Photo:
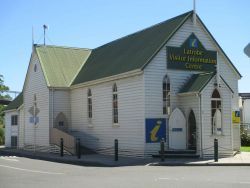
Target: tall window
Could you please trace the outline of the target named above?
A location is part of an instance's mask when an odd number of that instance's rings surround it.
[[[18,115],[12,115],[11,118],[11,125],[18,125]]]
[[[90,88],[88,91],[88,118],[91,119],[92,119],[92,94]]]
[[[117,87],[115,83],[113,86],[113,123],[116,124],[118,123],[118,98]]]
[[[213,135],[220,135],[222,131],[222,117],[221,112],[222,114],[221,103],[221,98],[219,93],[217,89],[215,89],[212,94],[211,103],[211,116],[212,130],[211,130]]]
[[[169,115],[170,113],[170,82],[168,77],[166,76],[165,75],[163,82],[163,114],[165,114]]]

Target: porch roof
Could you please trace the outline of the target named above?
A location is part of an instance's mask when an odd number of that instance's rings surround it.
[[[179,94],[192,93],[200,93],[203,89],[209,82],[213,77],[216,74],[213,72],[209,72],[211,73],[204,73],[196,74],[192,75],[190,79],[186,82],[182,88],[180,89]]]

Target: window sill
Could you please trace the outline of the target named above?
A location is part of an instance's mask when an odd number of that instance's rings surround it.
[[[17,127],[19,125],[10,125],[13,127]]]
[[[224,134],[218,135],[212,134],[214,135],[210,135],[210,137],[215,137],[213,138],[218,137],[224,137],[225,135]]]
[[[88,126],[86,127],[93,128],[94,126],[92,122],[92,119],[89,118],[88,122]]]
[[[115,128],[121,127],[119,125],[119,124],[120,123],[113,123],[112,127]]]

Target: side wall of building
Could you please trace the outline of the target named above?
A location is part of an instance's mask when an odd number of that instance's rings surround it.
[[[142,75],[132,77],[108,82],[83,88],[72,89],[70,97],[71,101],[71,122],[72,128],[79,133],[78,136],[80,137],[82,145],[93,149],[97,149],[98,152],[113,154],[114,139],[118,139],[119,143],[119,152],[123,155],[137,155],[144,156],[144,100],[143,87],[143,82]],[[112,89],[114,82],[117,86],[118,102],[118,125],[113,124],[112,105],[113,94]],[[91,89],[92,97],[92,102],[93,116],[91,121],[88,117],[87,95],[88,89]]]
[[[25,137],[24,141],[24,145],[49,146],[49,92],[41,65],[37,56],[33,51],[33,53],[29,66],[25,81],[23,93],[24,99],[24,113],[25,121],[24,119],[25,124],[24,133]],[[36,104],[39,111],[37,115],[38,119],[38,123],[35,125],[31,120],[33,116],[30,111],[34,104],[35,99],[36,100]],[[34,70],[36,65],[36,71]]]
[[[18,136],[18,127],[20,123],[19,112],[17,110],[13,110],[13,111],[6,112],[5,115],[5,146],[7,147],[11,147],[11,137],[14,136]],[[13,116],[14,115],[18,115],[18,125],[12,125],[11,122],[11,116]]]

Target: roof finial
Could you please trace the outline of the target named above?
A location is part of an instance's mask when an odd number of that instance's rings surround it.
[[[193,0],[193,24],[196,25],[196,0]]]
[[[46,36],[45,38],[45,32],[47,28],[48,30],[48,26],[44,24],[43,26],[44,32],[44,47],[45,45],[45,40]]]

